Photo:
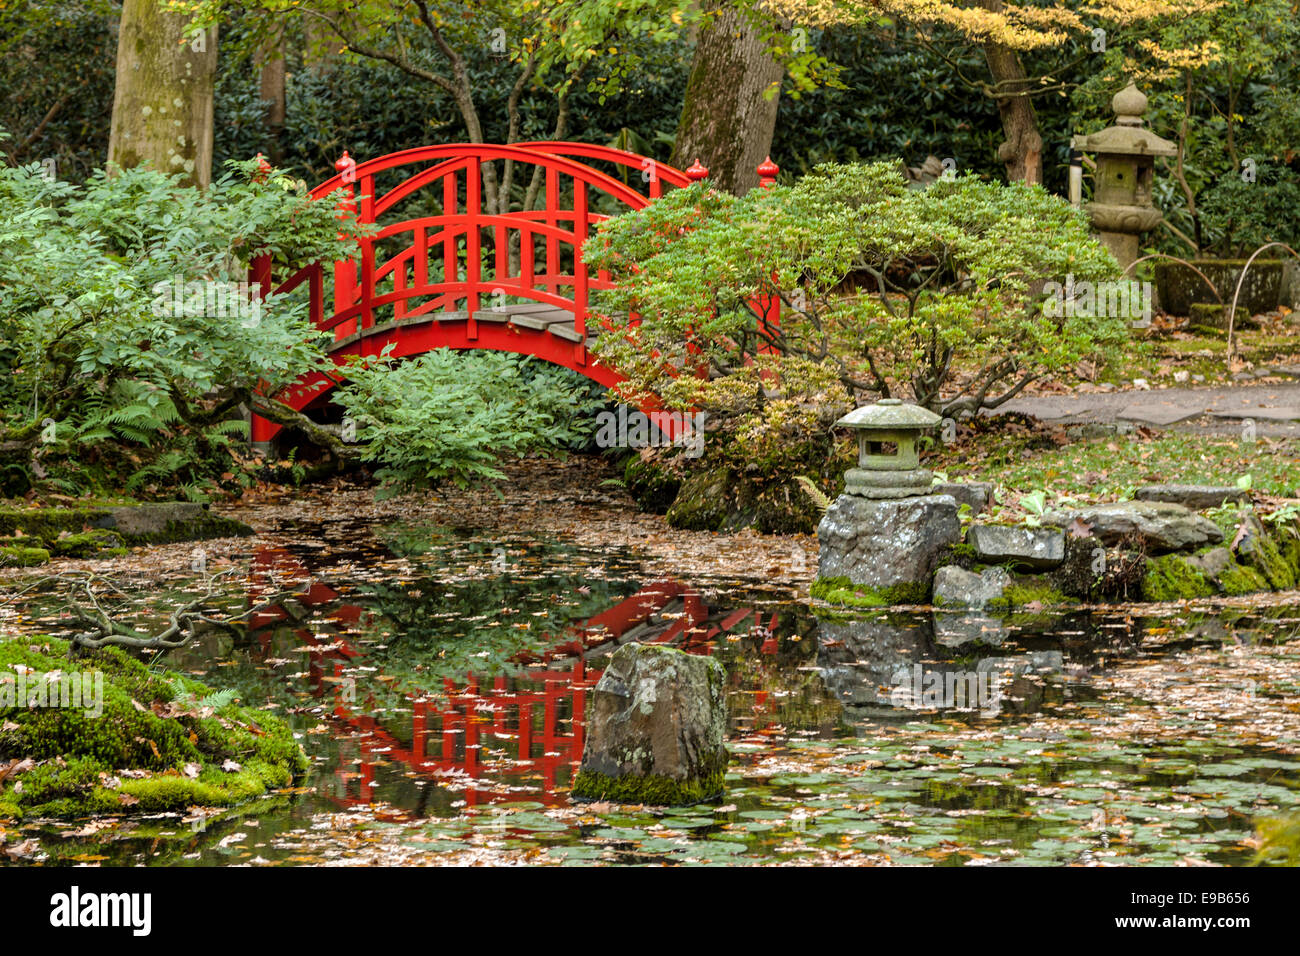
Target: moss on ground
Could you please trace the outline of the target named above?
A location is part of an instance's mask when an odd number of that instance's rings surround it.
[[[854,607],[879,608],[900,605],[923,605],[929,602],[930,582],[904,583],[877,588],[854,584],[845,576],[830,578],[817,578],[810,587],[810,597],[830,603]]]
[[[52,638],[0,640],[0,726],[0,760],[31,759],[36,765],[5,780],[0,789],[0,815],[65,817],[99,813],[157,812],[199,806],[229,806],[290,784],[309,764],[286,723],[272,714],[234,704],[229,693],[217,694],[203,684],[173,672],[154,672],[116,648],[105,648],[70,658],[68,642]],[[67,681],[92,674],[101,675],[93,681],[81,680],[81,695],[71,694],[72,706],[53,706],[67,703]],[[33,689],[45,681],[46,690],[32,701]],[[18,700],[20,687],[28,699]]]

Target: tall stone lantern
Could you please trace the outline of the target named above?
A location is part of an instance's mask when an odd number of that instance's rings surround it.
[[[1074,136],[1072,148],[1094,154],[1096,164],[1094,200],[1084,206],[1093,226],[1123,269],[1138,259],[1138,235],[1155,227],[1163,215],[1153,204],[1152,195],[1155,156],[1176,156],[1177,146],[1144,128],[1142,116],[1147,106],[1147,97],[1131,82],[1112,98],[1112,108],[1116,116],[1115,124],[1094,134]]]

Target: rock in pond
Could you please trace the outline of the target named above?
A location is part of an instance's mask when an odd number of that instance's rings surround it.
[[[1059,566],[1065,558],[1065,545],[1063,532],[1054,529],[993,525],[974,525],[967,533],[967,543],[974,549],[977,560],[984,563],[1008,564],[1028,570],[1048,570]]]
[[[1003,596],[1004,591],[1012,584],[1011,574],[1003,567],[986,568],[980,573],[964,570],[952,564],[939,569],[934,578],[933,603],[937,606],[983,609],[992,601]]]
[[[1207,544],[1217,544],[1223,540],[1223,533],[1214,522],[1178,504],[1162,502],[1129,501],[1091,506],[1077,510],[1048,512],[1043,519],[1045,523],[1059,527],[1069,526],[1077,519],[1090,526],[1093,534],[1107,546],[1116,545],[1123,538],[1136,535],[1142,539],[1148,551],[1158,553],[1195,549]]]
[[[582,762],[571,792],[573,798],[657,805],[693,804],[721,796],[728,755],[724,745],[726,722],[725,671],[716,660],[657,645],[633,643],[617,649],[595,688],[587,716],[587,733]]]
[[[828,581],[844,579],[850,584],[879,591],[886,604],[923,603],[928,599],[931,577],[943,550],[961,539],[956,500],[946,495],[925,495],[891,499],[869,499],[843,494],[834,501],[816,529],[820,543],[819,578]]]

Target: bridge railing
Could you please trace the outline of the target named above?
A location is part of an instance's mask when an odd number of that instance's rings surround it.
[[[605,215],[591,208],[598,196],[616,208],[640,209],[662,194],[664,186],[688,186],[690,175],[629,152],[588,144],[532,142],[507,146],[480,144],[421,147],[358,163],[345,153],[335,165],[337,174],[311,191],[313,198],[334,197],[342,220],[354,214],[358,223],[381,223],[385,214],[424,188],[440,189],[441,214],[387,223],[374,235],[358,237],[358,257],[328,265],[310,265],[276,285],[267,257],[253,263],[252,279],[263,292],[285,293],[307,284],[311,319],[318,328],[333,330],[339,339],[375,328],[378,314],[390,312],[394,321],[435,312],[464,312],[471,341],[475,336],[476,312],[511,297],[544,303],[573,312],[576,332],[585,339],[590,290],[608,286],[608,276],[589,274],[580,248]],[[506,162],[539,168],[544,176],[541,209],[484,212],[483,165]],[[602,161],[634,170],[647,188],[645,193],[572,157]],[[377,189],[382,173],[421,166],[390,190]],[[394,237],[410,233],[411,242],[396,254],[380,260],[377,250]],[[332,308],[326,308],[326,282],[332,287]]]
[[[481,319],[499,322],[507,306],[521,302],[542,304],[572,315],[572,345],[555,339],[541,354],[608,384],[609,371],[588,369],[587,346],[590,292],[612,286],[608,273],[588,270],[581,249],[597,224],[615,212],[643,208],[670,187],[679,188],[705,179],[709,171],[697,162],[685,171],[612,147],[567,142],[530,142],[510,145],[458,144],[415,148],[358,163],[345,152],[335,164],[336,175],[310,191],[313,199],[334,199],[345,239],[350,221],[379,226],[372,234],[358,237],[356,257],[306,266],[277,283],[269,255],[252,261],[249,278],[260,297],[306,289],[310,319],[316,328],[334,333],[334,350],[362,351],[366,337],[412,321],[464,322],[455,347],[476,347]],[[539,173],[541,208],[485,212],[484,165],[510,162]],[[331,377],[315,372],[289,391],[291,405],[298,409],[335,384]],[[429,190],[440,213],[388,220],[423,190]],[[773,328],[779,321],[779,299],[773,295],[758,299],[763,324]],[[253,442],[268,442],[279,427],[254,416]],[[763,187],[773,184],[778,168],[769,160],[757,169]],[[598,162],[615,168],[614,176],[582,161]],[[394,185],[381,189],[381,181],[397,174],[404,177]]]

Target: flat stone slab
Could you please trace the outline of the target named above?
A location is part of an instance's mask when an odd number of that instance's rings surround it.
[[[1117,418],[1125,420],[1143,422],[1160,426],[1165,426],[1197,416],[1203,412],[1197,408],[1180,407],[1169,403],[1142,403],[1128,406],[1118,413]]]
[[[984,563],[1007,564],[1033,570],[1048,570],[1059,566],[1065,558],[1064,532],[1054,529],[991,525],[974,525],[967,533],[967,542],[975,551],[977,559]]]
[[[1236,409],[1219,409],[1211,411],[1211,415],[1220,418],[1245,419],[1258,419],[1274,421],[1295,421],[1300,420],[1300,406],[1266,406],[1253,408],[1247,407]]]
[[[941,552],[961,539],[956,500],[946,495],[927,495],[890,499],[869,499],[846,494],[838,497],[824,515],[817,529],[820,544],[819,575],[822,579],[844,577],[854,584],[877,589],[904,584],[925,584],[927,588]]]
[[[1076,519],[1091,527],[1092,534],[1108,547],[1130,536],[1140,537],[1148,551],[1157,553],[1195,549],[1207,544],[1217,544],[1223,540],[1223,533],[1214,522],[1178,504],[1152,501],[1132,501],[1091,506],[1076,510],[1048,512],[1043,518],[1044,523],[1058,527],[1070,526]]]
[[[992,501],[994,488],[992,482],[942,482],[933,485],[930,493],[951,495],[959,505],[968,504],[974,514],[979,514],[987,510]]]
[[[1228,501],[1241,502],[1249,501],[1251,497],[1249,491],[1233,486],[1212,486],[1165,484],[1157,484],[1137,488],[1133,494],[1138,501],[1150,501],[1174,503],[1195,511],[1219,507]]]

